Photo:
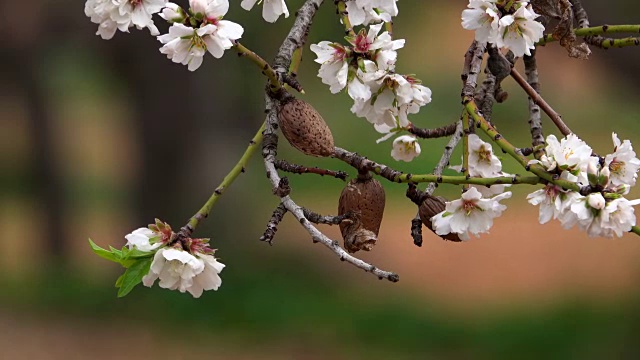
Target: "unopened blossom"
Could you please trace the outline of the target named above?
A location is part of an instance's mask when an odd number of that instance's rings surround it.
[[[469,234],[477,235],[488,232],[493,224],[493,219],[501,215],[506,208],[500,201],[511,197],[511,192],[506,192],[489,199],[482,198],[481,193],[475,188],[471,186],[462,196],[462,198],[446,203],[445,211],[436,215],[431,219],[434,230],[438,235],[445,235],[451,233],[457,233],[462,240],[469,240]]]
[[[185,20],[185,14],[183,9],[178,5],[169,1],[158,15],[163,18],[163,19],[171,23],[176,22],[181,22]]]
[[[419,144],[414,136],[408,135],[404,135],[397,138],[393,141],[393,148],[391,152],[391,156],[397,161],[401,161],[410,162],[415,158],[421,153],[421,149]]]
[[[346,60],[348,56],[347,51],[342,45],[336,43],[332,43],[328,41],[322,41],[321,43],[310,45],[310,50],[317,54],[317,58],[314,60],[321,65],[318,76],[321,78],[323,83],[330,86],[330,91],[335,94],[341,91],[347,85],[348,71],[348,64]]]
[[[527,2],[522,2],[514,14],[503,16],[499,21],[499,27],[497,39],[497,46],[501,48],[507,48],[512,51],[516,57],[520,57],[524,55],[531,55],[531,50],[535,49],[535,43],[543,37],[545,29],[543,25],[535,20],[539,16]]]
[[[142,281],[145,286],[150,287],[159,279],[159,287],[172,290],[178,290],[183,293],[187,291],[195,298],[200,297],[205,290],[217,290],[221,284],[221,279],[218,274],[222,271],[225,265],[217,261],[213,255],[198,253],[194,255],[186,251],[174,248],[161,248],[155,255],[148,274],[144,276]]]
[[[469,134],[468,139],[469,155],[468,159],[469,165],[469,174],[472,176],[486,177],[501,176],[502,165],[500,161],[493,153],[491,144],[484,142],[475,134]]]
[[[539,220],[540,224],[544,224],[552,219],[556,219],[565,211],[568,204],[567,201],[566,192],[560,187],[553,184],[547,184],[544,188],[536,191],[528,195],[527,198],[528,202],[533,205],[539,205]]]
[[[265,21],[272,23],[276,22],[280,16],[284,14],[285,18],[289,18],[289,12],[286,5],[285,0],[261,0],[263,8],[262,14]],[[241,3],[242,8],[246,10],[251,10],[254,6],[258,0],[243,0]]]
[[[497,41],[500,16],[500,12],[496,5],[496,0],[471,0],[468,5],[468,9],[465,9],[462,13],[462,25],[464,29],[471,30],[475,30],[475,40],[481,43],[496,43]]]
[[[135,248],[141,251],[148,252],[152,251],[158,248],[163,245],[163,243],[160,235],[148,228],[140,228],[125,236],[127,243],[126,245],[131,249]]]
[[[616,133],[612,133],[612,137],[614,144],[614,153],[605,156],[605,166],[610,170],[610,181],[613,186],[633,186],[636,184],[637,174],[640,167],[640,161],[636,156],[636,154],[629,140],[625,140],[621,142]]]

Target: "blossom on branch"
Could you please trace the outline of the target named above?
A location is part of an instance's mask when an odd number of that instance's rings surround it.
[[[284,14],[285,18],[289,18],[289,12],[287,8],[286,4],[284,0],[262,0],[262,4],[263,8],[262,14],[265,21],[272,23],[276,22],[280,16]],[[242,8],[246,10],[251,10],[259,0],[243,0],[241,3]]]
[[[317,54],[317,59],[314,61],[321,64],[318,76],[321,78],[323,83],[330,86],[330,91],[334,94],[343,90],[347,83],[348,71],[348,65],[347,61],[348,55],[348,50],[340,44],[334,43],[327,41],[321,41],[320,43],[311,45],[310,50]]]
[[[148,274],[143,277],[142,281],[145,286],[150,287],[159,279],[159,287],[172,290],[178,290],[183,293],[187,291],[195,298],[199,298],[205,290],[217,290],[220,286],[222,281],[218,274],[222,271],[225,265],[217,261],[213,255],[198,252],[194,255],[184,250],[173,248],[164,248],[159,250],[155,255]]]
[[[495,43],[497,42],[500,13],[496,5],[496,0],[471,0],[468,6],[469,7],[462,12],[462,25],[464,29],[471,30],[475,30],[475,40],[481,43]]]
[[[461,240],[469,240],[469,234],[477,235],[481,233],[487,233],[492,226],[494,218],[499,217],[507,207],[499,202],[512,196],[511,192],[506,192],[489,199],[483,198],[481,193],[474,187],[471,187],[463,194],[461,199],[456,200],[446,203],[446,207],[444,211],[431,218],[434,230],[439,235],[446,235],[452,233],[458,233]]]
[[[204,55],[208,52],[216,58],[221,58],[226,50],[233,47],[233,41],[239,39],[245,30],[240,25],[230,21],[222,20],[223,16],[227,13],[229,6],[228,0],[190,0],[191,10],[197,17],[202,18],[199,27],[188,26],[181,23],[175,23],[169,28],[169,33],[156,37],[164,46],[159,50],[175,63],[180,63],[188,66],[188,70],[193,71],[197,70],[202,64]]]
[[[420,155],[421,149],[419,144],[414,136],[410,135],[404,135],[397,138],[393,141],[393,148],[391,152],[391,156],[397,161],[401,161],[410,162],[415,158]]]
[[[398,9],[396,4],[397,0],[347,0],[346,4],[349,20],[353,26],[362,25],[368,25],[372,23],[387,22],[391,22],[391,18],[398,15]]]
[[[85,15],[90,17],[91,21],[100,25],[96,34],[107,40],[112,38],[117,30],[127,33],[129,28],[135,26],[139,29],[148,28],[152,35],[158,35],[159,32],[152,19],[152,15],[159,12],[166,4],[168,0],[87,0],[85,4]]]
[[[614,153],[605,156],[605,166],[610,170],[610,181],[613,186],[635,186],[637,177],[638,170],[640,169],[640,161],[637,157],[629,140],[625,140],[621,142],[616,133],[612,133],[612,137],[614,144]]]
[[[462,25],[466,30],[475,30],[475,38],[478,42],[492,44],[500,48],[511,50],[517,58],[531,54],[530,50],[535,49],[535,43],[543,37],[545,27],[535,20],[541,15],[536,14],[529,2],[525,1],[506,2],[493,0],[470,0],[468,8],[462,11]]]

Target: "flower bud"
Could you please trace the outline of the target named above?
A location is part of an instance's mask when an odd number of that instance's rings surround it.
[[[599,210],[603,210],[606,205],[606,202],[604,198],[601,193],[593,193],[588,195],[587,199],[588,205],[592,208]]]
[[[598,185],[605,187],[608,185],[610,176],[610,171],[608,167],[604,167],[600,172],[600,174],[598,178]]]
[[[185,20],[186,16],[184,10],[178,5],[174,3],[168,2],[163,9],[159,16],[171,23],[181,23]]]
[[[589,182],[589,183],[592,187],[597,185],[599,181],[598,174],[598,169],[594,161],[590,161],[588,162],[587,171],[587,175]]]

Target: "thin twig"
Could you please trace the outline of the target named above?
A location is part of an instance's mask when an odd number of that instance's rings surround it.
[[[341,171],[335,171],[313,167],[306,167],[299,165],[293,164],[283,160],[276,160],[274,164],[277,169],[287,172],[297,174],[316,174],[322,176],[328,176],[336,178],[345,181],[348,176],[347,172]]]
[[[414,126],[411,122],[407,128],[407,131],[419,138],[427,139],[434,138],[439,138],[453,135],[456,131],[457,123],[453,123],[439,128],[432,129],[420,128]]]
[[[269,245],[273,245],[274,237],[277,231],[277,227],[283,219],[285,214],[286,214],[287,210],[281,202],[275,209],[264,233],[259,240],[264,241],[269,243]]]
[[[349,213],[343,215],[333,216],[324,216],[305,208],[303,208],[303,213],[306,219],[316,224],[334,225],[338,225],[344,221],[344,220],[353,218],[353,214]]]
[[[527,80],[513,68],[511,71],[511,75],[516,81],[525,91],[533,101],[536,104],[545,112],[558,128],[563,135],[566,136],[573,133],[569,127],[565,124],[561,117],[527,82]]]
[[[545,140],[543,132],[541,114],[539,105],[529,96],[529,122],[532,141],[532,145],[534,148],[540,145],[545,145]],[[525,74],[527,78],[527,82],[536,93],[540,95],[540,88],[536,57],[535,58],[536,53],[534,49],[529,56],[524,56]],[[537,159],[543,154],[542,148],[541,150],[536,151],[534,155]]]

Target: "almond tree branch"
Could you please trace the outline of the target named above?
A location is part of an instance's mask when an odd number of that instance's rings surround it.
[[[321,243],[331,250],[342,260],[373,274],[381,279],[386,279],[396,283],[400,278],[397,274],[379,269],[368,263],[349,254],[339,246],[338,242],[331,239],[322,233],[305,217],[304,210],[292,200],[290,195],[281,197],[281,204],[299,221],[301,225],[311,236],[314,242]],[[304,43],[313,18],[317,10],[324,0],[307,0],[297,13],[297,18],[287,37],[280,48],[276,57],[274,69],[280,74],[286,73],[291,61],[293,53],[297,47]],[[281,180],[275,166],[278,139],[276,132],[278,125],[277,109],[280,101],[266,93],[266,106],[267,118],[264,134],[263,155],[266,171],[273,188],[277,190]]]
[[[539,106],[530,96],[528,101],[529,105],[529,122],[532,141],[532,145],[534,148],[540,145],[545,145],[545,139],[543,134],[541,114]],[[527,78],[527,82],[534,91],[538,94],[540,94],[540,88],[537,64],[535,57],[536,53],[534,49],[529,56],[524,56],[525,74]],[[534,152],[534,156],[539,159],[544,150],[540,149]]]
[[[566,136],[572,133],[571,129],[566,125],[559,114],[539,95],[537,91],[528,84],[527,80],[523,78],[514,67],[511,71],[511,75],[514,79],[525,91],[529,96],[531,100],[541,108],[545,112],[558,128],[563,135]]]
[[[426,139],[435,138],[439,138],[453,135],[456,131],[457,126],[457,122],[438,128],[433,129],[419,128],[412,123],[409,124],[406,129],[408,132],[414,135],[419,138]]]
[[[323,169],[315,167],[306,167],[299,165],[289,163],[283,160],[276,160],[274,164],[277,169],[287,172],[297,174],[304,174],[308,173],[315,174],[322,176],[327,176],[334,177],[341,180],[345,181],[348,176],[347,172],[341,171],[335,171]]]
[[[278,229],[277,228],[280,223],[283,219],[287,211],[283,204],[279,204],[274,211],[265,231],[263,235],[259,240],[267,242],[272,245],[276,233]]]

